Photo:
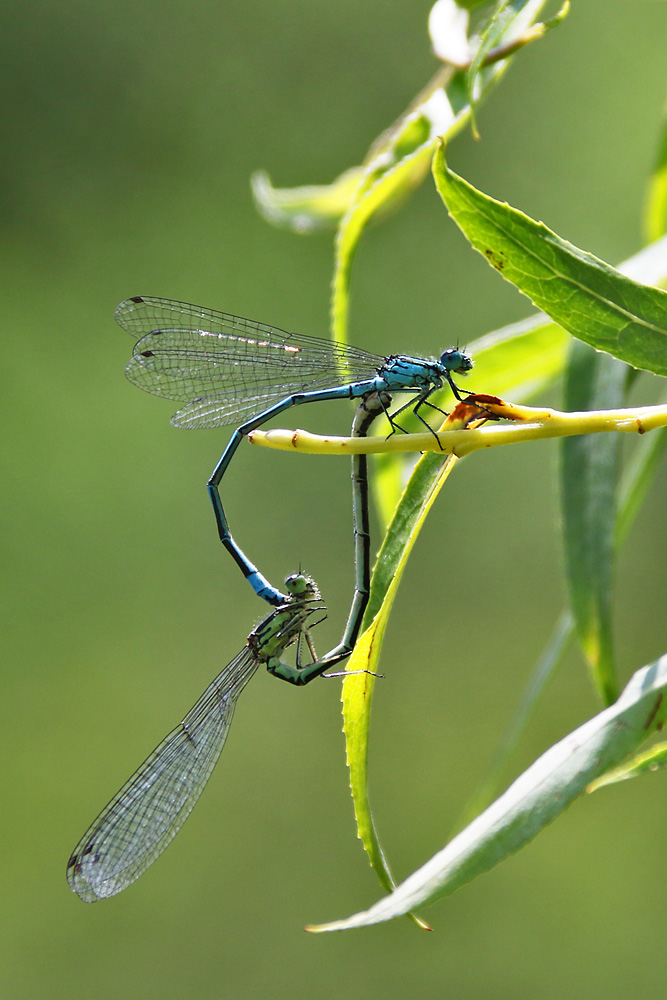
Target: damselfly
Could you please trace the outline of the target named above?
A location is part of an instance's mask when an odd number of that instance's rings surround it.
[[[207,484],[220,538],[257,594],[271,604],[283,604],[287,596],[271,585],[233,539],[218,490],[225,471],[244,436],[293,405],[342,398],[356,399],[372,392],[405,392],[417,394],[411,410],[428,426],[419,411],[424,405],[437,409],[428,398],[447,383],[458,400],[462,399],[452,374],[466,375],[474,363],[465,353],[451,347],[437,361],[402,355],[383,357],[343,344],[291,333],[258,322],[201,307],[160,298],[136,296],[121,303],[115,311],[116,322],[138,339],[125,373],[130,381],[148,392],[185,403],[172,418],[172,425],[185,428],[204,428],[230,425],[240,420]],[[408,403],[389,417],[393,432],[396,426],[394,418]]]
[[[283,666],[288,671],[299,670],[299,652],[295,668],[281,662],[286,648],[303,637],[309,640],[307,624],[312,615],[323,608],[318,590],[312,579],[296,573],[286,581],[288,601],[275,609],[249,635],[246,645],[222,670],[175,729],[170,732],[106,806],[80,840],[68,862],[67,877],[70,888],[86,903],[116,895],[137,879],[160,855],[179,831],[199,798],[223,749],[239,696],[260,665],[264,663],[270,672],[282,677]]]

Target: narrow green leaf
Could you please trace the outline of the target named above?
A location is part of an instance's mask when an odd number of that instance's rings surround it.
[[[388,615],[378,615],[357,641],[353,655],[347,665],[342,697],[347,760],[358,835],[367,853],[371,865],[386,891],[391,892],[396,884],[381,845],[372,815],[368,793],[368,734],[370,719],[370,708],[375,682],[375,675]],[[429,924],[410,912],[411,919],[423,929],[430,930]]]
[[[430,452],[424,454],[417,463],[402,495],[382,544],[374,570],[369,601],[363,623],[372,622],[379,613],[387,614],[393,601],[408,557],[415,543],[428,512],[457,461],[455,456]]]
[[[275,225],[290,229],[297,234],[305,234],[324,229],[334,229],[353,201],[363,175],[363,167],[354,167],[342,173],[331,185],[314,185],[283,189],[273,188],[268,173],[258,170],[251,176],[251,187],[256,207],[266,220]]]
[[[336,239],[331,309],[333,339],[343,341],[347,340],[347,325],[350,273],[357,245],[368,223],[374,218],[397,206],[427,175],[437,135],[444,134],[451,138],[465,125],[469,112],[464,83],[464,74],[448,68],[439,72],[413,105],[371,147],[364,163],[362,180],[340,224]],[[487,91],[500,75],[500,70],[496,67],[486,75]]]
[[[353,261],[360,238],[371,219],[395,204],[421,182],[427,171],[434,140],[430,140],[390,169],[380,174],[372,187],[366,189],[355,198],[339,225],[335,242],[335,259],[331,300],[331,321],[332,339],[342,342],[347,342],[350,276]]]
[[[510,395],[514,402],[525,401],[541,390],[564,370],[571,337],[565,330],[541,311],[520,321],[492,331],[471,343],[467,348],[475,362],[475,368],[470,377],[477,391],[488,391],[498,395]],[[658,285],[667,280],[667,236],[651,246],[645,248],[618,266],[619,272],[639,282]]]
[[[644,213],[644,233],[647,242],[652,242],[663,236],[667,230],[667,105],[666,105],[659,142],[658,151],[653,171],[647,186]]]
[[[555,323],[542,311],[525,319],[490,332],[472,343],[467,348],[475,362],[475,368],[470,377],[474,382],[476,391],[487,391],[501,396],[508,395],[516,402],[525,401],[541,390],[564,370],[571,338],[562,327]],[[645,248],[618,266],[619,272],[639,282],[659,284],[667,279],[667,236],[651,246]]]
[[[554,320],[579,339],[636,367],[667,376],[667,292],[636,283],[602,261],[564,241],[546,227],[507,205],[486,196],[446,167],[443,142],[436,153],[433,169],[437,188],[451,215],[471,243],[505,279],[511,282]]]
[[[329,185],[312,185],[279,189],[273,188],[265,171],[254,172],[251,183],[257,209],[270,223],[304,234],[337,226],[352,208],[386,176],[386,181],[373,197],[370,214],[380,217],[396,209],[402,201],[427,175],[435,137],[441,133],[449,134],[455,110],[439,96],[452,74],[452,70],[440,70],[431,83],[408,110],[372,144],[362,164],[348,169]],[[457,86],[453,85],[452,96],[456,94]]]
[[[371,675],[353,673],[366,670],[376,672],[387,622],[406,563],[429,509],[457,461],[456,457],[427,453],[420,459],[406,488],[385,537],[372,577],[369,604],[364,617],[363,632],[347,665],[342,700],[348,765],[358,833],[372,865],[384,887],[389,889],[394,883],[373,822],[368,795],[367,774],[368,734],[374,684]]]
[[[547,751],[511,785],[509,789],[444,848],[404,881],[390,894],[365,911],[345,919],[309,928],[315,931],[343,930],[367,926],[393,919],[454,892],[458,888],[492,868],[524,846],[560,814],[595,780],[625,759],[667,721],[667,655],[634,674],[617,702],[585,723]]]
[[[589,435],[569,438],[561,443],[561,494],[566,575],[577,633],[597,690],[606,705],[615,700],[617,692],[614,668],[612,618],[612,590],[615,552],[616,514],[620,438],[616,435]],[[626,365],[579,342],[574,342],[568,364],[565,385],[565,409],[578,411],[619,408],[625,404],[629,370]]]

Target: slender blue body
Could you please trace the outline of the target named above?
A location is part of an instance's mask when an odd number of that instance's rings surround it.
[[[472,360],[460,350],[449,348],[436,361],[399,355],[380,357],[354,347],[282,331],[268,325],[197,306],[160,298],[139,296],[123,301],[115,311],[116,322],[138,339],[125,373],[130,381],[151,393],[187,403],[171,418],[174,426],[192,428],[224,426],[240,420],[207,484],[220,539],[257,594],[272,605],[283,605],[289,597],[271,585],[236,543],[231,534],[219,491],[220,483],[243,437],[294,405],[342,398],[357,399],[372,393],[406,392],[416,394],[411,410],[431,429],[418,411],[424,405],[435,408],[428,398],[447,383],[458,400],[462,399],[452,373],[465,375],[472,369]],[[394,419],[408,404],[387,415],[393,431],[400,429]]]

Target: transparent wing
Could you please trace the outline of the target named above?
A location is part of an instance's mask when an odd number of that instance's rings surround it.
[[[135,881],[160,855],[178,832],[192,810],[209,778],[224,746],[238,697],[257,669],[260,660],[250,647],[245,647],[220,673],[177,727],[172,730],[108,804],[86,832],[75,849],[68,863],[67,877],[70,887],[83,901],[90,902],[114,895]]]
[[[294,393],[332,388],[360,380],[348,367],[340,372],[328,368],[316,369],[311,364],[305,374],[299,363],[275,363],[271,358],[261,357],[255,362],[232,362],[229,357],[198,350],[173,350],[162,343],[155,349],[151,348],[133,355],[125,371],[130,382],[147,392],[188,403],[171,418],[175,426],[192,428],[225,426],[231,423],[241,423]],[[136,347],[143,347],[145,341],[159,336],[155,334],[142,339]],[[371,369],[364,372],[363,378],[372,376],[375,372]]]
[[[121,302],[115,313],[118,324],[139,339],[126,370],[127,379],[145,391],[179,401],[201,403],[204,396],[208,413],[204,423],[177,420],[177,426],[221,426],[265,409],[273,403],[296,392],[337,387],[372,377],[385,359],[353,347],[283,331],[255,321],[187,304],[159,298],[139,297]]]
[[[180,409],[171,418],[171,424],[176,427],[187,429],[200,429],[226,426],[231,423],[240,424],[261,413],[292,392],[283,388],[269,394],[253,394],[241,400],[235,391],[196,398]]]

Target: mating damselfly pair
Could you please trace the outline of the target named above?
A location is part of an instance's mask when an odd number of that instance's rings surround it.
[[[352,459],[355,580],[354,596],[341,642],[318,659],[308,629],[313,613],[325,610],[313,579],[299,572],[286,580],[286,594],[272,586],[248,559],[232,537],[219,493],[220,483],[243,437],[293,405],[340,398],[361,399],[351,432],[363,436],[376,416],[384,411],[393,432],[401,427],[394,420],[410,403],[389,414],[390,392],[416,393],[411,409],[422,422],[421,406],[435,407],[429,397],[447,383],[458,400],[462,398],[451,373],[466,374],[472,367],[471,359],[458,349],[448,348],[437,361],[398,355],[379,357],[353,347],[290,333],[229,314],[160,298],[136,297],[125,301],[116,309],[116,321],[138,339],[126,372],[130,381],[149,392],[186,404],[171,418],[176,427],[217,427],[240,421],[207,484],[221,540],[257,594],[275,608],[250,634],[245,647],[219,674],[179,725],[167,736],[112,799],[88,829],[70,857],[67,874],[70,887],[87,903],[114,895],[136,880],[170,843],[195,805],[222,751],[238,697],[261,663],[274,675],[301,686],[347,657],[354,647],[368,599],[370,547],[366,456],[356,456]],[[297,642],[296,667],[282,662],[283,652]],[[302,641],[308,646],[311,662],[303,663]]]

